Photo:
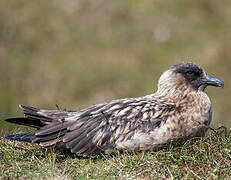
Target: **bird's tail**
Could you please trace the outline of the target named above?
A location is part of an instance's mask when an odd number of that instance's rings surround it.
[[[25,126],[34,128],[39,129],[44,126],[47,124],[45,123],[51,122],[51,118],[49,117],[43,116],[39,114],[40,109],[26,106],[20,105],[21,110],[22,109],[25,116],[26,117],[22,117],[5,119],[7,122]],[[5,136],[6,139],[14,140],[28,142],[32,142],[35,137],[35,132],[26,132],[28,133],[23,133],[8,135],[10,136]]]
[[[30,119],[34,121],[39,121],[43,124],[38,124],[40,125],[44,124],[42,125],[48,124],[54,120],[50,117],[46,115],[46,116],[41,114],[41,112],[42,110],[37,108],[21,105],[18,106],[22,109],[22,110],[24,114],[27,119]]]
[[[50,110],[39,109],[37,108],[20,105],[20,107],[23,111],[25,117],[14,118],[6,119],[5,121],[16,124],[23,125],[29,127],[35,128],[38,130],[32,132],[16,134],[11,135],[4,137],[7,139],[29,142],[34,142],[38,143],[53,140],[51,143],[54,143],[54,139],[58,137],[63,136],[66,132],[68,123],[63,123],[63,122],[59,120],[67,117],[69,112],[71,111]],[[36,135],[39,131],[40,135]],[[44,135],[43,133],[45,133],[45,137]]]
[[[31,107],[20,105],[21,110],[22,109],[25,116],[26,117],[12,118],[11,118],[4,120],[10,123],[12,123],[26,126],[39,129],[45,125],[52,121],[52,119],[50,117],[39,114],[40,110],[40,109],[32,107]]]

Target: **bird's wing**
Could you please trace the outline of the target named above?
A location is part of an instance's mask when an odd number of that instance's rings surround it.
[[[97,105],[75,113],[70,116],[64,117],[63,122],[55,121],[43,127],[35,132],[35,137],[32,141],[39,143],[43,147],[47,147],[55,145],[59,148],[67,148],[72,150],[70,151],[86,156],[98,154],[106,150],[112,150],[114,147],[114,143],[119,139],[120,141],[127,140],[133,136],[136,131],[145,133],[161,125],[161,123],[165,123],[169,113],[174,109],[174,104],[166,103],[165,101],[155,100],[149,100],[145,98],[134,98],[130,99],[124,99],[112,101],[108,103]]]

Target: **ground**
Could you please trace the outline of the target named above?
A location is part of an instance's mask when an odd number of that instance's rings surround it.
[[[180,178],[184,179],[193,178],[198,179],[231,178],[231,131],[228,131],[223,128],[215,130],[210,129],[204,138],[189,141],[183,145],[172,144],[162,149],[154,151],[148,151],[135,153],[131,152],[125,152],[123,153],[117,152],[111,156],[103,156],[96,158],[81,158],[76,155],[67,154],[53,149],[45,150],[41,149],[38,145],[25,143],[8,141],[3,138],[0,139],[0,177],[14,179],[14,178],[35,179],[106,179],[147,179]]]

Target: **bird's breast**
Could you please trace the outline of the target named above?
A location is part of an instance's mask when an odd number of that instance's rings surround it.
[[[179,138],[185,140],[193,136],[203,136],[205,132],[206,127],[210,124],[212,117],[212,108],[210,100],[206,93],[202,92],[196,92],[198,93],[193,93],[188,95],[180,104],[181,110],[180,112],[176,114],[176,118],[173,117],[169,118],[168,122],[166,124],[167,134],[174,140]]]

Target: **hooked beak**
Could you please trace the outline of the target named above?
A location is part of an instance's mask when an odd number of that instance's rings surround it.
[[[214,86],[217,87],[224,87],[224,82],[221,80],[217,78],[207,75],[206,79],[204,81],[205,84],[208,85]]]

